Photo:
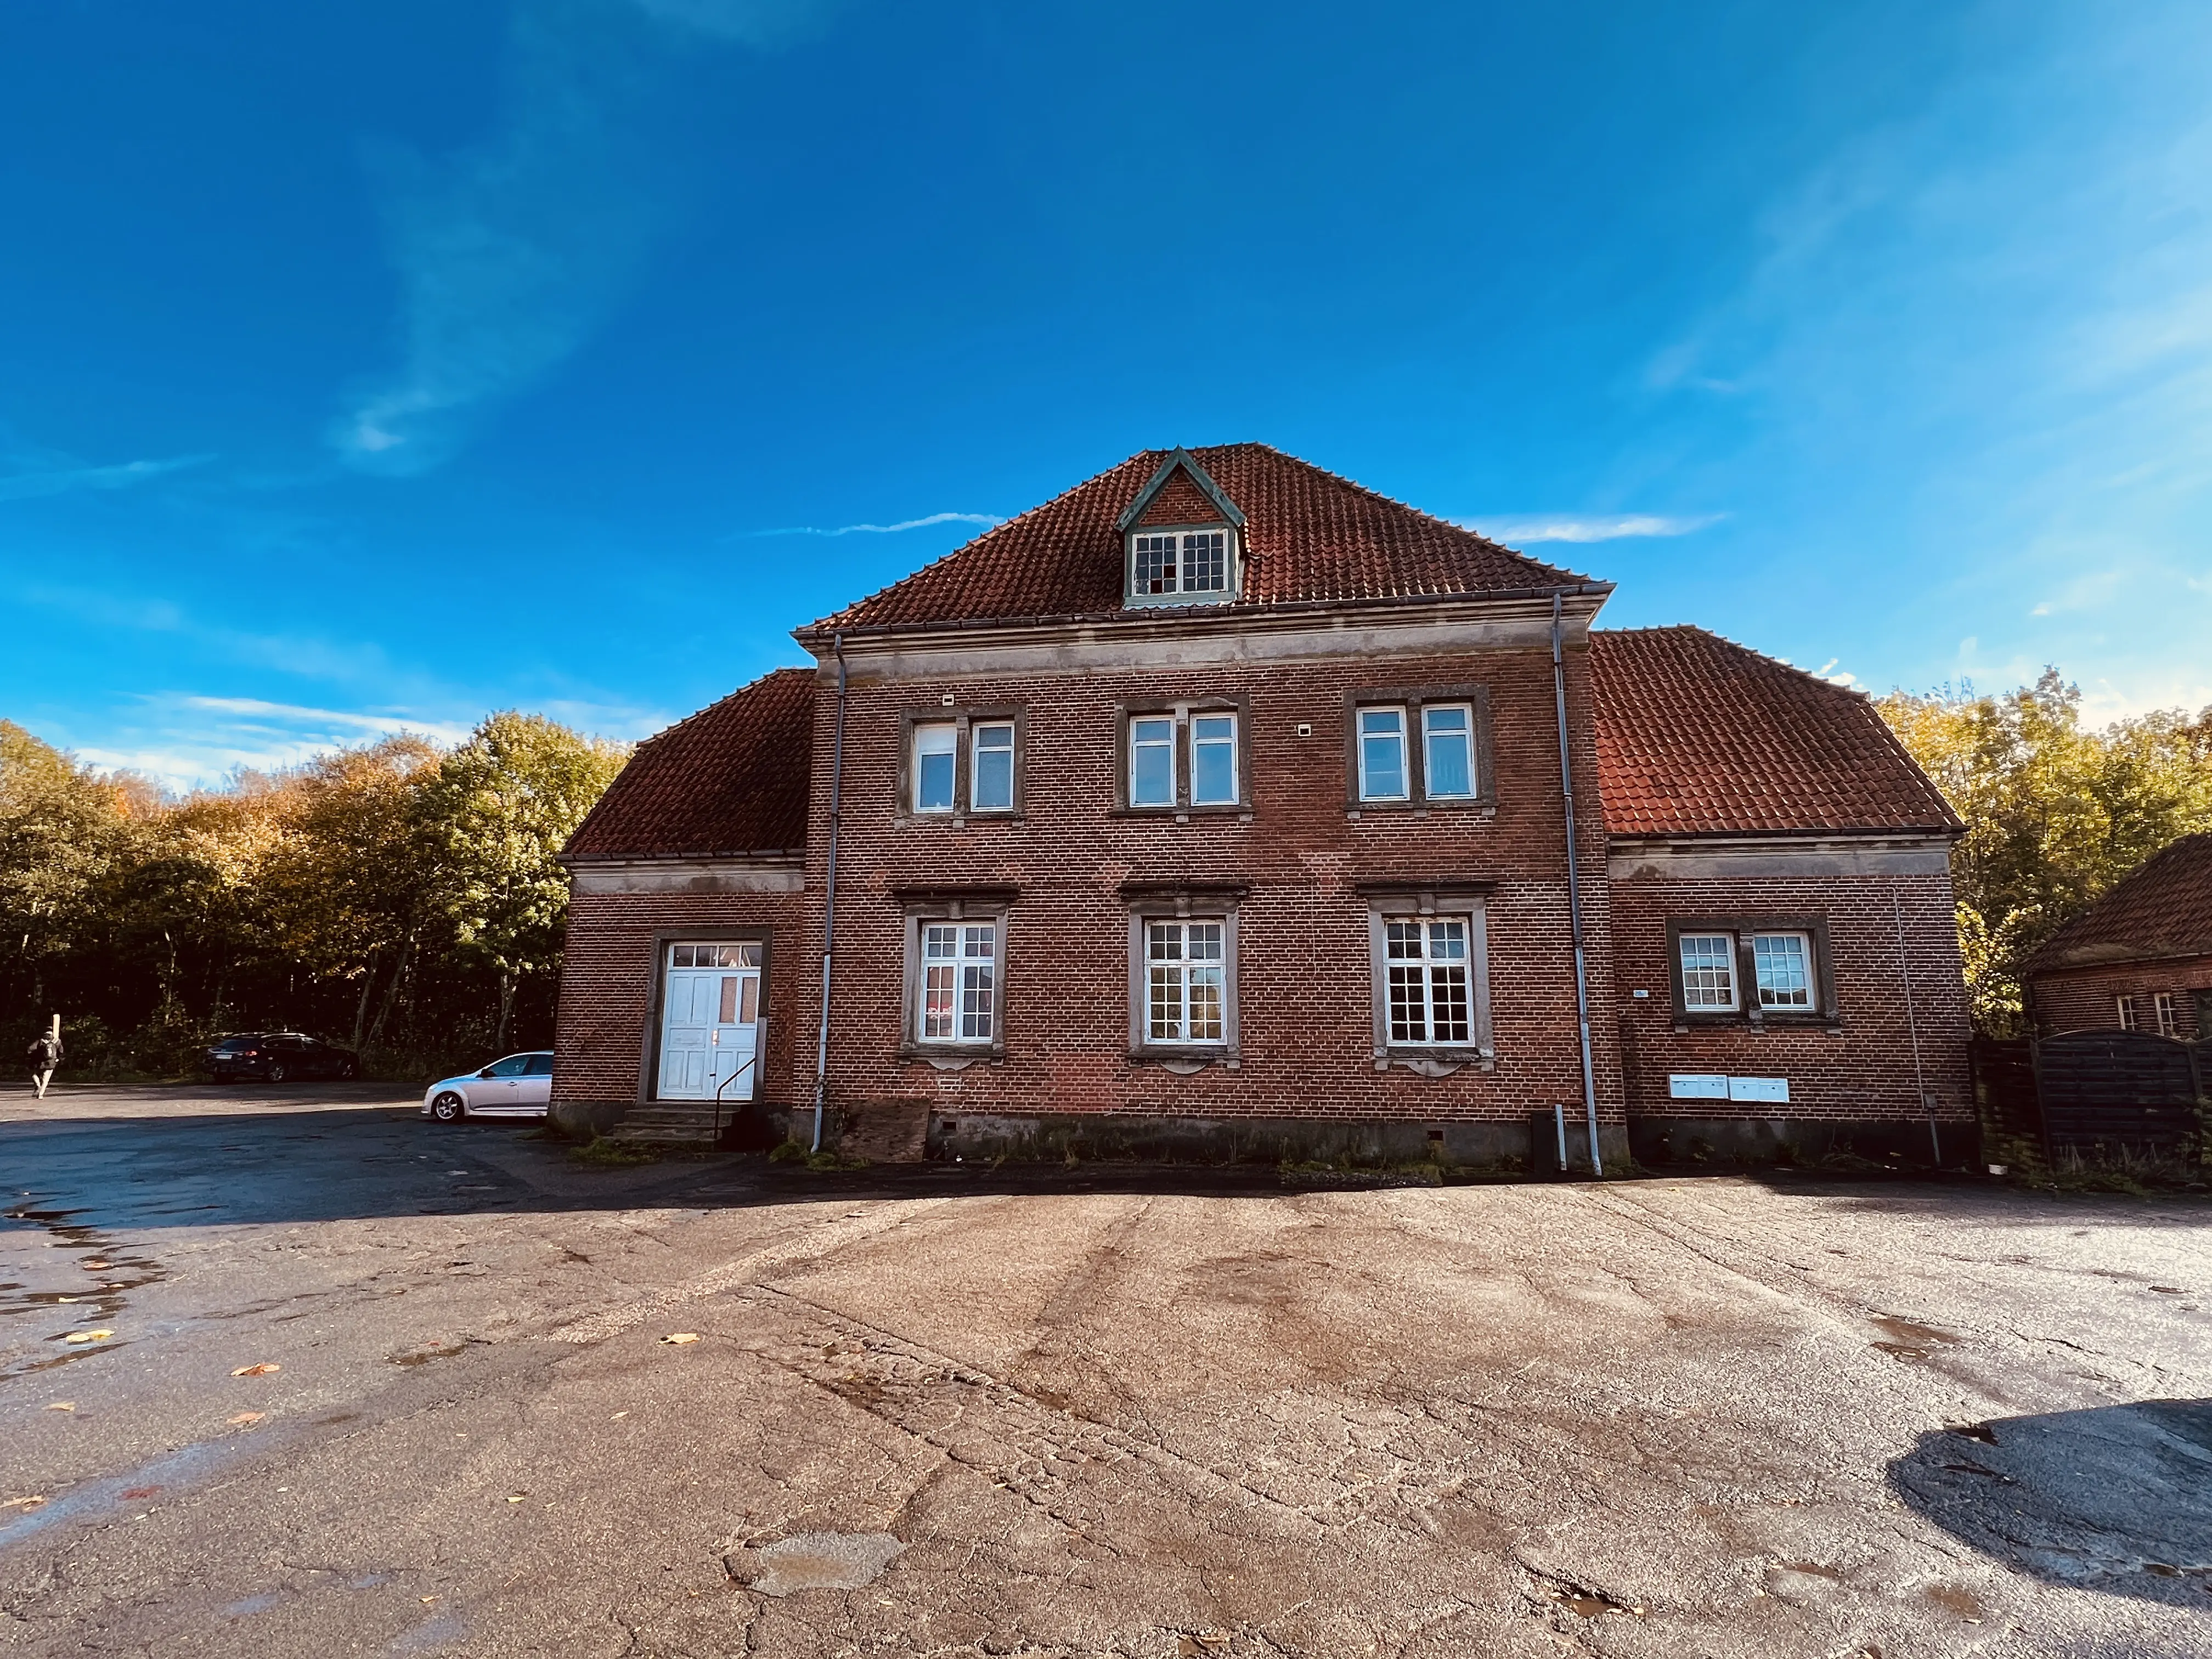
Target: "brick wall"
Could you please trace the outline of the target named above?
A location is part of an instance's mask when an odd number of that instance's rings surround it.
[[[756,1097],[772,1103],[790,1104],[812,1098],[811,1048],[818,960],[805,946],[802,894],[577,894],[571,901],[563,967],[553,1092],[554,1103],[637,1102],[658,969],[657,936],[675,930],[767,927],[770,932],[763,983],[769,1045]]]
[[[1948,874],[1678,879],[1641,878],[1613,882],[1611,893],[1618,991],[1607,1018],[1629,1062],[1628,1109],[1636,1113],[1687,1116],[1868,1121],[1922,1116],[1915,1077],[1913,1025],[1917,1022],[1920,1070],[1943,1118],[1972,1117],[1966,1054],[1969,1018],[1957,946],[1953,887]],[[1840,1019],[1833,1027],[1682,1026],[1674,1010],[1668,921],[1761,915],[1826,921]],[[1783,1077],[1790,1082],[1790,1104],[1669,1098],[1668,1078],[1673,1073]],[[1904,963],[1899,966],[1899,914],[1905,929]],[[1908,970],[1912,1008],[1908,1019],[1905,986]]]
[[[2031,987],[2032,1009],[2039,1029],[2045,1036],[2080,1030],[2116,1028],[2118,1024],[2117,999],[2124,994],[2137,997],[2138,1030],[2156,1032],[2154,999],[2160,992],[2172,995],[2179,1036],[2191,1040],[2212,1039],[2212,1030],[2204,1030],[2198,1015],[2197,994],[2212,997],[2212,955],[2146,963],[2109,964],[2057,971],[2037,976]]]
[[[1551,668],[1547,652],[1514,650],[1395,662],[1354,661],[903,685],[855,680],[848,705],[830,1087],[841,1103],[903,1101],[980,1112],[1091,1112],[1137,1109],[1215,1116],[1519,1118],[1534,1104],[1581,1100]],[[1488,929],[1496,1069],[1467,1067],[1442,1079],[1375,1069],[1367,908],[1355,882],[1419,878],[1492,880]],[[1128,1059],[1127,909],[1119,890],[1125,881],[1247,882],[1238,915],[1242,1065],[1183,1076]],[[1004,1059],[951,1072],[901,1056],[904,920],[896,888],[956,883],[1019,887],[1006,935]],[[1355,819],[1346,810],[1345,692],[1356,687],[1486,684],[1498,778],[1494,810],[1364,811]],[[1246,697],[1250,817],[1194,814],[1189,823],[1115,815],[1117,703],[1223,696]],[[963,707],[1026,706],[1025,813],[1014,822],[900,821],[894,785],[902,712],[928,712],[950,691]],[[1571,715],[1578,781],[1591,792],[1580,827],[1593,1006],[1611,1006],[1603,833],[1597,821],[1585,653],[1571,660]],[[1616,1054],[1599,1044],[1600,1105],[1609,1117],[1620,1110]],[[817,754],[829,752],[835,698],[817,700]],[[810,850],[809,894],[820,891],[827,844],[818,835]],[[828,767],[816,767],[813,823],[827,823]],[[818,908],[809,916],[809,957],[821,948]]]

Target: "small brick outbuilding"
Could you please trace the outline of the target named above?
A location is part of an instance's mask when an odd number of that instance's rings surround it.
[[[2112,1027],[2199,1042],[2212,1039],[2212,831],[2185,836],[2161,850],[2046,941],[2024,969],[2031,1013],[2043,1036]]]
[[[775,672],[645,744],[567,849],[574,886],[554,1107],[570,1123],[679,1130],[741,1113],[758,1127],[810,1133],[813,1110],[882,1155],[967,1156],[1048,1146],[1197,1156],[1542,1158],[1565,1127],[1572,1163],[1637,1149],[1644,1157],[1929,1144],[1931,1121],[1967,1157],[1966,1017],[1948,859],[1960,825],[1863,696],[1696,629],[1593,630],[1612,586],[1542,563],[1259,444],[1141,453],[796,636],[816,666]]]

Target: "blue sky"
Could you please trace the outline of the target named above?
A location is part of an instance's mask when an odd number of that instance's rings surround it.
[[[0,67],[0,584],[13,621],[0,711],[88,758],[190,783],[403,726],[451,737],[494,706],[544,709],[602,733],[640,737],[796,654],[787,632],[1141,447],[1258,439],[1620,585],[1608,623],[1693,622],[1866,687],[2011,684],[2056,662],[2103,715],[2212,699],[2212,16],[2202,5],[1047,5],[837,0],[399,0],[193,6],[54,0],[11,9]]]

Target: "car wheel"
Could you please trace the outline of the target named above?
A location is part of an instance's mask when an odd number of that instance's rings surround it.
[[[268,1082],[273,1085],[284,1083],[288,1075],[288,1069],[282,1062],[273,1064],[269,1067],[265,1075]]]
[[[432,1114],[438,1121],[449,1123],[459,1121],[465,1114],[465,1107],[462,1097],[455,1091],[448,1091],[437,1095],[432,1103]]]

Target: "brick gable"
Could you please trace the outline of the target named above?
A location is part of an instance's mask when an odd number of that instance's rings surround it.
[[[1221,522],[1220,510],[1180,467],[1146,508],[1139,521],[1140,526],[1202,526]]]

